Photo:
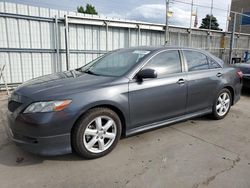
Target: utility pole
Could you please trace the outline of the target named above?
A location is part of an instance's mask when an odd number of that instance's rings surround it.
[[[69,64],[70,66],[70,59],[69,44],[69,28],[68,19],[68,15],[64,15],[65,19],[65,41],[66,57],[66,70],[68,71],[70,67]]]
[[[166,0],[166,10],[165,15],[166,13],[166,18],[165,33],[165,44],[166,46],[169,41],[169,22],[168,18],[169,6],[169,0]]]
[[[192,44],[192,24],[193,20],[192,22],[193,12],[193,0],[192,0],[191,7],[190,23],[189,32],[189,45],[191,48]]]
[[[225,31],[229,31],[228,26],[229,28],[229,23],[230,19],[229,21],[230,17],[230,13],[231,7],[229,3],[227,11],[227,18]]]
[[[190,30],[192,28],[192,24],[193,20],[192,22],[193,12],[193,0],[192,0],[191,5],[191,9],[190,22]]]
[[[213,8],[213,0],[211,0],[211,8],[210,17],[209,30],[209,34],[211,31],[212,22]]]
[[[234,16],[233,21],[231,33],[230,46],[229,59],[229,63],[232,64],[232,59],[234,46],[235,34],[236,23],[237,19],[236,21],[237,17],[237,15],[234,11]]]
[[[242,7],[241,12],[240,19],[240,23],[239,34],[241,34],[242,28],[242,16],[243,18],[242,14],[244,13],[244,9]]]

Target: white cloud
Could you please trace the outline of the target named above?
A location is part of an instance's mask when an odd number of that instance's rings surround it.
[[[165,6],[160,4],[144,4],[146,5],[142,5],[138,7],[137,7],[130,12],[126,15],[126,18],[130,19],[139,20],[150,22],[160,23],[164,23],[165,17],[164,15],[165,11]]]
[[[190,23],[190,19],[191,15],[190,11],[185,10],[178,7],[173,7],[173,17],[171,17],[169,21],[170,23],[170,25],[174,25],[179,26],[189,27]],[[194,19],[193,20],[194,22]]]
[[[134,9],[129,13],[126,16],[126,18],[135,20],[139,20],[148,22],[159,23],[165,23],[165,13],[166,9],[165,5],[161,4],[144,4],[146,5],[142,5]],[[169,9],[172,11],[173,11],[173,18],[172,16],[169,20],[170,25],[185,26],[189,26],[190,20],[190,11],[184,10],[177,6],[175,6]]]
[[[126,13],[122,14],[114,11],[110,13],[103,15],[107,17],[126,19],[155,23],[165,23],[165,13],[166,9],[165,4],[143,4],[131,10]],[[179,3],[175,3],[170,5],[171,8],[169,9],[173,11],[173,16],[169,20],[170,25],[189,27],[190,26],[190,22],[191,6],[186,4]],[[226,21],[226,14],[228,14],[224,11],[219,11],[214,10],[214,16],[216,16],[218,21],[220,25],[220,28],[225,29]],[[210,14],[210,10],[211,9],[207,8],[198,7],[198,25],[200,25],[202,21],[202,19],[207,15],[205,14]],[[194,6],[195,11],[197,7]],[[194,16],[192,20],[194,23]],[[199,3],[202,4],[201,0]],[[192,25],[193,27],[193,22]]]

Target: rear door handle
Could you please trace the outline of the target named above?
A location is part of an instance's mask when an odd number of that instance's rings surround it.
[[[220,73],[216,73],[218,74],[215,76],[220,77],[224,74]]]
[[[179,79],[177,83],[180,84],[184,84],[185,82],[185,80],[183,79]]]

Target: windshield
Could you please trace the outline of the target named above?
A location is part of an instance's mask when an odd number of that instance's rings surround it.
[[[145,56],[150,53],[150,51],[140,50],[120,50],[118,51],[112,52],[102,56],[98,58],[81,68],[80,70],[87,73],[96,75],[107,76],[122,76],[136,64]]]

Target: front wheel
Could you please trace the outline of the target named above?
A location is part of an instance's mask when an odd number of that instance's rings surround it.
[[[77,123],[74,127],[72,131],[72,146],[76,153],[85,158],[90,159],[101,157],[109,153],[116,145],[121,135],[121,122],[117,114],[113,111],[107,108],[96,108],[88,111]]]
[[[222,119],[226,116],[230,109],[231,105],[231,101],[232,99],[230,91],[227,89],[222,89],[217,96],[217,97],[213,105],[213,112],[212,114],[215,119],[218,119],[216,120]]]

